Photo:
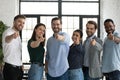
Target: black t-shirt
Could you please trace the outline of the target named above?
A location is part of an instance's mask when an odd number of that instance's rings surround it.
[[[30,43],[34,40],[29,40],[28,43],[27,48],[28,46],[28,50],[30,57],[30,62],[38,62],[43,64],[44,56],[45,49],[44,48],[42,45],[37,46],[39,47],[34,48],[30,47]]]

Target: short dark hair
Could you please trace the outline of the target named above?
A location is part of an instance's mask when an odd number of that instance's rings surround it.
[[[104,21],[104,25],[106,22],[112,22],[114,25],[114,21],[111,19],[107,19]]]
[[[93,24],[95,27],[96,30],[98,27],[97,23],[95,21],[89,20],[91,21],[88,21],[86,25],[89,24]]]
[[[78,32],[79,33],[81,38],[83,37],[83,33],[81,29],[77,29],[73,32]]]
[[[19,15],[21,14],[17,15],[14,17],[14,21],[19,18],[27,19],[26,18],[24,15]]]
[[[53,17],[55,18],[52,18],[51,23],[55,20],[60,20],[61,25],[62,23],[62,22],[61,18],[57,17]]]

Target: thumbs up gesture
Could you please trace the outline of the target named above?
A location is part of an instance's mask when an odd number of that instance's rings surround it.
[[[108,34],[108,39],[113,40],[114,40],[114,35],[112,33],[112,32]]]
[[[92,46],[96,45],[96,40],[94,39],[92,39],[90,43]]]

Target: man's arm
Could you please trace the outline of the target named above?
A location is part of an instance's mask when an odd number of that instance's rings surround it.
[[[64,35],[61,35],[57,33],[54,34],[54,35],[57,40],[64,41],[65,38]]]
[[[111,32],[108,36],[109,39],[114,41],[114,42],[118,44],[119,42],[120,44],[120,38],[116,36],[114,36]]]
[[[48,62],[49,61],[45,60],[45,73],[48,73]]]
[[[120,43],[120,38],[115,36],[114,35],[113,41],[117,43],[117,44]]]
[[[17,32],[14,33],[8,36],[6,36],[5,41],[5,42],[10,43],[11,41],[19,36],[19,33]]]

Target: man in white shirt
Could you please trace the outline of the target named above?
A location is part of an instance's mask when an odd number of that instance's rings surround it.
[[[4,80],[22,80],[23,71],[22,68],[22,46],[21,39],[19,33],[23,28],[25,23],[25,16],[21,15],[18,15],[14,17],[13,26],[14,27],[9,28],[6,30],[4,32],[2,36],[2,41],[3,53],[4,57],[3,59],[5,63],[3,71],[3,74]]]

